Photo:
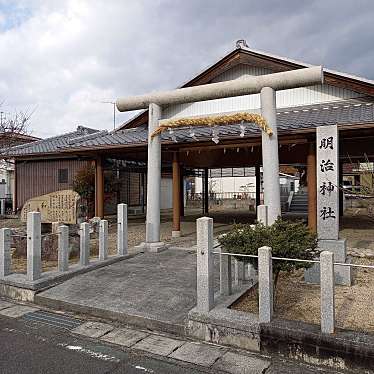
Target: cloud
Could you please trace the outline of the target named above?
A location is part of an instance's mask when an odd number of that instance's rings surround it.
[[[342,1],[312,1],[290,0],[286,1],[212,0],[140,0],[136,1],[102,0],[34,0],[0,1],[0,52],[5,58],[0,58],[0,100],[6,100],[1,109],[6,112],[15,109],[37,108],[32,118],[33,134],[45,137],[72,130],[79,124],[99,128],[112,128],[112,106],[100,102],[113,100],[119,96],[178,86],[224,55],[234,47],[235,40],[245,38],[251,47],[311,63],[323,64],[327,67],[374,79],[372,64],[374,53],[372,46],[374,2],[370,0]],[[118,114],[118,124],[127,117],[123,114]]]

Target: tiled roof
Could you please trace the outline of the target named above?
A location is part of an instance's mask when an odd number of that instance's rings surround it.
[[[369,102],[346,101],[332,104],[322,104],[282,109],[277,111],[277,127],[279,135],[302,130],[312,129],[320,126],[336,124],[345,125],[374,124],[374,102]],[[147,126],[143,126],[111,132],[93,130],[86,136],[77,136],[76,132],[62,136],[48,139],[28,145],[12,148],[16,151],[13,155],[18,156],[56,152],[62,151],[67,152],[87,149],[118,148],[122,146],[146,144],[148,135]],[[208,127],[196,127],[175,129],[172,136],[167,130],[161,136],[161,142],[173,142],[184,143],[197,141],[206,141],[212,139],[212,129]],[[240,127],[235,125],[219,126],[219,139],[240,138],[241,132]],[[260,130],[255,124],[247,123],[244,138],[260,136]]]
[[[34,142],[16,146],[7,151],[7,155],[15,156],[30,155],[58,152],[60,149],[68,147],[73,145],[75,141],[79,138],[90,136],[99,132],[99,131],[94,129],[82,126],[77,126],[77,129],[73,132],[40,140]]]

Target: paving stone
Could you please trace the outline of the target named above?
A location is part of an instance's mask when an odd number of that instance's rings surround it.
[[[144,332],[128,329],[122,328],[120,329],[116,329],[103,336],[101,339],[108,342],[126,347],[130,347],[137,343],[141,340],[150,335]]]
[[[167,356],[184,343],[183,341],[173,339],[162,336],[154,335],[150,335],[133,346],[133,348],[149,352],[155,354],[163,356]]]
[[[231,352],[227,352],[224,356],[219,359],[213,366],[216,369],[220,370],[225,371],[232,374],[261,374],[266,369],[270,366],[270,362],[266,360],[254,357],[239,354]]]
[[[203,366],[208,367],[212,366],[217,360],[225,354],[226,350],[221,348],[216,347],[200,343],[190,342],[185,344],[179,348],[168,357],[171,357],[183,361]]]
[[[98,338],[111,331],[115,328],[114,327],[108,324],[101,323],[97,322],[87,322],[83,324],[72,330],[73,333],[76,334],[82,335],[93,338]]]
[[[15,304],[11,303],[1,300],[0,301],[0,310],[11,307],[11,306],[15,306]]]
[[[15,305],[8,308],[0,310],[0,315],[1,315],[13,318],[18,318],[28,313],[34,312],[38,310],[39,309],[23,305]]]

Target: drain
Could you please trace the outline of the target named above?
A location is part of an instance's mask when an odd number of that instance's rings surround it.
[[[40,310],[25,314],[23,317],[24,320],[32,322],[36,322],[51,326],[58,328],[66,329],[71,330],[81,325],[82,321],[73,318],[58,314],[48,312]]]

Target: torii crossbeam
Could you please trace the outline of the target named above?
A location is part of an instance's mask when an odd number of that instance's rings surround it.
[[[126,97],[118,99],[116,103],[118,110],[122,112],[140,109],[149,109],[148,141],[147,188],[146,247],[156,251],[164,245],[160,241],[160,206],[161,184],[161,148],[160,135],[152,137],[151,135],[158,127],[162,112],[162,106],[187,103],[260,93],[261,105],[261,113],[272,130],[272,137],[262,131],[262,145],[264,192],[264,204],[268,206],[268,223],[272,224],[281,213],[280,198],[278,142],[276,119],[276,101],[275,92],[279,90],[290,89],[323,83],[323,70],[321,66],[299,69],[289,71],[208,84],[143,95]]]

